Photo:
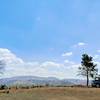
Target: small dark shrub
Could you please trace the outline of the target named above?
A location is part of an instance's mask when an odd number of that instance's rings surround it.
[[[5,85],[1,85],[0,88],[0,90],[7,89],[7,86]]]

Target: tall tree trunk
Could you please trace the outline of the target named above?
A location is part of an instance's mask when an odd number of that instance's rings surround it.
[[[87,88],[89,85],[89,80],[88,69],[87,72]]]

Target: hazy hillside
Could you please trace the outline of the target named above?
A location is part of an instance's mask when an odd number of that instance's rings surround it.
[[[16,77],[8,78],[0,79],[0,84],[5,84],[9,86],[10,85],[46,85],[47,84],[55,86],[59,85],[63,86],[66,85],[70,86],[69,85],[84,84],[85,84],[85,80],[73,79],[65,79],[61,80],[54,77],[43,77],[29,76],[20,76]]]

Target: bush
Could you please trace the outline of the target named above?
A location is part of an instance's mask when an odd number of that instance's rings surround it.
[[[7,89],[7,86],[5,85],[1,85],[0,88],[0,90]]]

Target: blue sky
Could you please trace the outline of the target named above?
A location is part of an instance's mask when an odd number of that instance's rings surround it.
[[[13,52],[13,54],[26,61],[33,61],[38,62],[53,61],[59,63],[63,63],[67,58],[67,61],[73,62],[80,63],[80,58],[82,54],[82,53],[86,52],[97,58],[99,57],[100,51],[99,52],[100,47],[99,43],[100,43],[99,39],[100,35],[100,1],[98,0],[8,0],[4,0],[0,1],[0,46],[1,48],[5,48],[12,52]]]

